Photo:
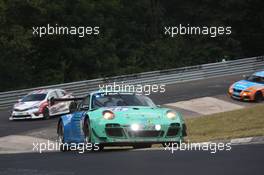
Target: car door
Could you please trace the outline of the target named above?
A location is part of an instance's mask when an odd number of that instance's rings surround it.
[[[60,114],[64,114],[69,112],[69,106],[71,102],[72,101],[60,101],[62,102],[58,102],[57,107],[58,107],[58,111],[56,111]],[[65,91],[64,91],[60,89],[59,89],[57,90],[56,91],[56,92],[58,96],[58,98],[65,98],[66,96],[66,95]]]
[[[58,113],[59,109],[59,104],[58,106],[59,103],[58,102],[54,102],[54,103],[49,105],[49,111],[50,115],[57,115],[59,112]],[[55,91],[51,91],[48,95],[48,99],[51,100],[49,99],[54,99],[58,98],[58,96],[56,92]]]
[[[89,109],[90,96],[86,96],[78,106],[77,112],[74,113],[74,115],[71,120],[72,126],[72,138],[74,142],[83,142],[84,139],[83,128],[84,119],[86,114]]]

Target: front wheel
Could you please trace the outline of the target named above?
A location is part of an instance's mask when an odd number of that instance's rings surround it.
[[[48,107],[45,107],[43,111],[43,118],[47,120],[48,119],[50,118],[49,110]]]
[[[91,143],[91,129],[89,119],[86,119],[84,125],[84,142],[85,146],[89,144],[89,145],[92,144],[91,148],[92,146],[92,148],[86,151],[103,151],[104,147],[102,144],[96,143],[98,144]]]
[[[261,102],[263,100],[263,96],[262,92],[258,92],[260,91],[256,92],[255,97],[255,102]]]

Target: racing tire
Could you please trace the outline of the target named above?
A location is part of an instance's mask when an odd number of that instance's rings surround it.
[[[85,136],[84,141],[84,146],[86,146],[88,144],[92,144],[92,149],[90,150],[85,150],[88,151],[103,151],[104,147],[102,144],[96,144],[96,147],[95,144],[91,142],[91,129],[89,119],[86,119],[84,123],[84,138]]]
[[[258,91],[257,93],[256,91],[255,98],[255,102],[257,102],[257,103],[262,101],[263,100],[263,96],[262,92]]]
[[[45,107],[43,111],[43,118],[46,120],[50,118],[49,110],[48,107]]]
[[[135,144],[133,145],[133,149],[138,149],[151,148],[152,144],[145,143],[141,143],[139,144]]]
[[[61,152],[63,152],[70,151],[69,146],[68,144],[65,144],[64,139],[64,128],[62,122],[60,121],[58,125],[58,139],[60,146],[60,148],[59,146]]]

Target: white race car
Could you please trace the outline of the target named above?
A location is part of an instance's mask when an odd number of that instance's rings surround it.
[[[53,100],[51,99],[62,98],[73,98],[73,96],[65,91],[61,89],[46,89],[42,90],[37,90],[30,93],[25,96],[21,99],[14,105],[12,113],[9,119],[9,120],[30,119],[35,119],[42,118],[47,119],[51,116],[59,115],[69,113],[70,111],[70,106],[72,102],[71,101],[61,102],[49,103]]]

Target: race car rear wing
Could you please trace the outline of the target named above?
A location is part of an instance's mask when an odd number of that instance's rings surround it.
[[[51,100],[55,102],[56,101],[78,101],[83,100],[86,96],[85,97],[81,97],[67,98],[53,98],[49,100]]]
[[[51,106],[54,105],[55,102],[60,102],[71,101],[75,102],[84,100],[87,96],[83,97],[79,97],[69,98],[53,98],[49,99],[49,103]]]
[[[78,109],[78,105],[77,101],[81,101],[85,99],[87,96],[83,97],[79,97],[71,98],[51,98],[49,101],[49,105],[51,106],[55,104],[55,102],[62,102],[69,101],[71,102],[69,107],[70,113],[74,112]]]

